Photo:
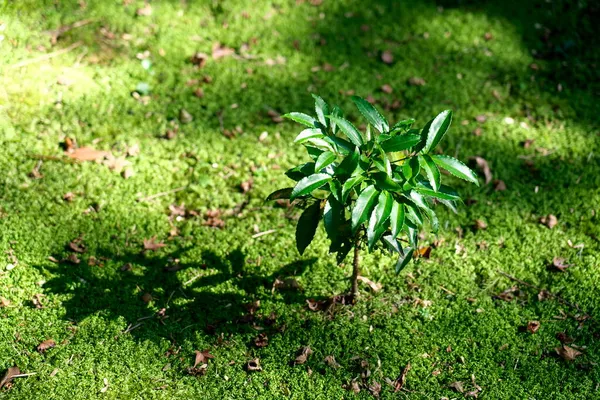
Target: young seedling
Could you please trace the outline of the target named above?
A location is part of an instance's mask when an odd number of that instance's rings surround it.
[[[363,134],[350,122],[344,118],[341,110],[338,106],[331,107],[319,96],[314,95],[316,118],[303,113],[293,112],[283,116],[307,127],[295,138],[295,143],[304,145],[312,161],[300,165],[287,171],[286,175],[297,183],[292,187],[283,188],[272,193],[266,200],[289,199],[292,205],[304,209],[298,221],[296,232],[297,249],[302,254],[313,239],[320,220],[323,220],[326,233],[331,242],[330,253],[336,253],[337,262],[341,263],[350,251],[354,249],[351,296],[354,302],[358,296],[359,256],[361,247],[367,247],[370,252],[382,246],[399,257],[394,270],[398,273],[409,263],[418,244],[418,233],[427,219],[433,232],[438,232],[438,219],[432,208],[434,203],[441,203],[456,211],[455,203],[461,199],[455,190],[441,183],[440,168],[461,179],[478,184],[477,175],[458,159],[432,153],[449,129],[453,113],[448,110],[441,112],[421,129],[412,128],[414,120],[403,120],[392,126],[369,102],[355,95],[352,100],[368,123]]]

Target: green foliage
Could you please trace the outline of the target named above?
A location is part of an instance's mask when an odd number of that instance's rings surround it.
[[[441,112],[420,130],[412,128],[414,119],[401,121],[390,127],[388,121],[367,101],[355,95],[352,100],[368,123],[364,135],[349,121],[341,117],[342,112],[337,106],[331,107],[319,96],[314,95],[317,119],[302,113],[292,112],[284,116],[307,127],[296,137],[295,142],[303,144],[314,161],[291,169],[285,174],[298,182],[293,188],[280,189],[269,196],[268,200],[289,198],[293,205],[305,207],[297,225],[296,238],[298,251],[302,254],[313,238],[320,219],[324,220],[325,229],[332,244],[329,251],[337,254],[338,261],[343,260],[358,238],[360,243],[366,243],[370,251],[382,247],[399,256],[396,266],[397,273],[408,265],[418,244],[418,233],[427,221],[432,231],[437,232],[439,223],[432,206],[438,201],[454,209],[454,202],[461,200],[455,190],[441,183],[440,168],[461,179],[478,184],[476,174],[460,161],[448,156],[431,154],[450,128],[453,113],[448,110]]]

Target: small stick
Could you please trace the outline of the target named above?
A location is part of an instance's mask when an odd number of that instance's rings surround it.
[[[595,321],[595,319],[593,318],[576,304],[568,301],[556,294],[546,291],[548,295],[554,298],[560,302],[573,308],[589,317],[590,320]],[[520,279],[513,276],[503,271],[499,270],[497,272],[509,279],[531,288],[533,288],[539,291],[545,290],[543,289]]]
[[[80,41],[75,43],[74,43],[67,47],[63,49],[34,58],[22,61],[17,63],[10,66],[9,69],[15,69],[19,68],[35,63],[47,60],[57,56],[68,52],[84,44]]]
[[[143,323],[139,323],[137,324],[132,326],[131,323],[126,330],[122,332],[123,334],[128,333],[137,328],[144,324]]]
[[[252,238],[256,238],[273,233],[277,231],[276,229],[271,229],[266,231],[257,233],[252,236]]]
[[[31,372],[33,373],[29,373],[13,375],[12,374],[11,379],[14,378],[18,378],[31,376],[37,374],[36,372]]]
[[[137,200],[139,202],[145,202],[153,200],[159,197],[165,196],[171,194],[184,190],[187,187],[183,186],[178,188],[177,188],[167,191],[157,193]]]
[[[87,19],[79,21],[72,24],[60,27],[52,31],[48,31],[44,32],[51,36],[51,40],[54,45],[60,36],[69,31],[73,29],[81,27],[95,21],[95,19]]]

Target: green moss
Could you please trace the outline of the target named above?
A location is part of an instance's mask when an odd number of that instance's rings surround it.
[[[0,70],[0,295],[11,302],[0,310],[0,371],[14,365],[34,376],[16,379],[0,398],[180,398],[198,395],[208,398],[352,398],[342,386],[361,375],[360,359],[369,362],[370,379],[383,385],[382,398],[394,397],[385,379],[395,379],[410,361],[404,395],[416,398],[458,397],[448,385],[461,380],[467,391],[473,390],[472,375],[488,398],[593,398],[598,396],[598,330],[590,320],[579,326],[580,313],[554,300],[538,301],[536,289],[519,286],[523,293],[510,303],[492,297],[515,284],[498,273],[499,269],[558,294],[598,319],[600,166],[598,162],[598,46],[592,5],[569,6],[569,2],[445,2],[338,1],[321,4],[253,1],[207,2],[154,1],[151,17],[135,16],[143,2],[88,2],[84,9],[75,1],[12,2],[0,11]],[[358,306],[334,308],[331,313],[310,312],[306,299],[321,299],[346,291],[350,270],[328,258],[324,232],[317,232],[317,241],[299,258],[294,246],[294,220],[283,210],[262,201],[269,192],[287,182],[282,172],[305,156],[291,142],[298,129],[290,123],[274,124],[266,111],[311,111],[313,91],[344,108],[352,119],[358,116],[341,90],[376,98],[379,108],[400,105],[384,112],[392,120],[410,116],[422,121],[443,109],[453,108],[456,118],[443,150],[464,159],[479,155],[488,161],[495,178],[506,182],[507,191],[495,191],[492,184],[478,188],[456,182],[468,204],[456,215],[440,210],[443,230],[431,255],[395,277],[392,260],[379,253],[364,255],[363,274],[384,286],[376,295],[366,289]],[[128,145],[140,144],[140,155],[128,159],[136,175],[126,180],[102,164],[43,160],[40,180],[29,176],[41,156],[61,156],[65,135],[80,144],[123,154]],[[210,53],[214,42],[238,49],[248,42],[250,57],[209,60],[201,70],[188,61],[195,51]],[[559,330],[573,337],[584,354],[570,364],[553,355]],[[231,210],[247,200],[241,215],[226,217],[222,231],[203,225],[203,213],[210,209]],[[275,325],[239,323],[247,303],[260,299],[259,315],[276,314]],[[183,204],[201,216],[173,222],[180,234],[170,239],[169,204]],[[81,235],[87,247],[79,265],[49,260],[67,258],[66,244]],[[213,353],[206,376],[189,376],[195,349]],[[88,18],[93,22],[65,33],[53,47],[45,31]],[[171,141],[163,138],[183,107],[194,116]],[[276,278],[295,278],[303,288],[299,291],[271,290]],[[82,44],[62,54],[17,69],[10,66],[77,44]],[[314,351],[305,365],[291,366],[299,347],[309,345]],[[546,267],[556,255],[574,264],[563,274]],[[167,245],[156,252],[142,252],[142,241],[153,236]],[[151,88],[146,105],[131,95],[141,81]],[[243,367],[250,358],[259,357],[264,371],[250,374]],[[553,213],[560,223],[552,230],[538,223],[539,217]],[[58,346],[40,355],[35,347],[50,337]],[[269,346],[258,349],[252,342],[261,331],[269,336]],[[181,191],[140,203],[139,198],[182,187]],[[144,69],[136,54],[150,51],[151,69]],[[542,323],[535,335],[521,329],[532,319]],[[392,51],[395,62],[388,66],[379,60],[382,50]],[[242,194],[238,185],[252,177],[254,184],[249,194]],[[341,367],[334,370],[322,361],[333,354]],[[221,133],[222,128],[242,131],[232,140]],[[473,231],[476,218],[487,222],[487,230]],[[424,78],[426,86],[409,85],[410,77]],[[164,272],[178,258],[182,269]],[[256,230],[277,232],[253,239]],[[384,83],[394,88],[390,95],[379,90]],[[536,139],[529,149],[520,145],[525,139]],[[76,194],[72,202],[62,200],[67,191]],[[196,87],[203,87],[204,98],[193,96]],[[164,322],[152,315],[166,308]],[[41,294],[42,309],[31,301]],[[488,118],[483,124],[474,120],[482,113]],[[146,292],[153,296],[149,304],[141,300]],[[549,40],[540,40],[549,27]],[[357,397],[370,397],[366,388]]]

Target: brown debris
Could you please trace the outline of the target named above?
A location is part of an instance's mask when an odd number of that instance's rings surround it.
[[[392,53],[388,50],[385,51],[381,53],[381,60],[386,64],[392,64],[394,61],[394,57]]]
[[[205,213],[205,220],[202,225],[209,226],[215,228],[223,228],[225,225],[225,221],[224,221],[220,218],[221,214],[221,210],[217,209],[213,209],[211,210],[207,210]]]
[[[528,331],[533,334],[537,332],[539,329],[541,325],[539,321],[529,321],[527,325],[527,331]]]
[[[400,375],[396,378],[397,379],[393,382],[394,392],[398,392],[402,389],[406,382],[406,377],[411,368],[411,364],[409,362],[402,371]]]
[[[1,390],[4,386],[5,387],[9,388],[12,384],[11,383],[14,377],[21,374],[21,372],[19,368],[15,366],[8,368],[5,374],[0,381],[0,388]]]
[[[78,161],[97,161],[103,159],[111,153],[107,151],[98,150],[88,147],[81,147],[67,152],[68,157]]]
[[[249,372],[255,372],[262,371],[262,368],[260,364],[260,360],[257,358],[255,358],[251,360],[246,364],[246,370]]]
[[[162,241],[158,242],[157,243],[156,236],[154,236],[149,239],[143,239],[143,246],[145,251],[155,251],[166,246]]]
[[[393,88],[388,84],[385,84],[381,86],[381,90],[385,93],[390,94],[393,92]]]
[[[297,351],[297,355],[294,361],[294,365],[304,364],[307,360],[309,356],[313,353],[312,349],[308,346],[303,346]]]
[[[483,172],[485,179],[485,183],[488,184],[492,181],[492,175],[488,162],[483,158],[479,156],[475,156],[474,159],[478,168]]]
[[[564,272],[573,264],[567,264],[565,263],[566,259],[561,257],[554,257],[551,266],[552,267],[557,270],[563,272]]]
[[[424,86],[426,85],[426,81],[423,78],[419,77],[412,77],[408,79],[408,84],[412,86]]]
[[[573,348],[563,344],[562,347],[559,347],[555,348],[556,353],[566,361],[571,361],[575,360],[578,356],[582,355],[583,353]]]
[[[552,214],[549,214],[549,215],[541,217],[539,220],[540,223],[547,226],[550,229],[554,228],[558,223],[558,221],[557,217]]]
[[[37,346],[36,350],[40,353],[44,353],[48,350],[56,346],[56,344],[54,340],[53,339],[49,339],[42,342]]]
[[[324,362],[330,367],[336,369],[341,367],[341,365],[336,361],[334,356],[333,355],[329,355],[324,358]]]
[[[229,56],[235,54],[235,49],[231,48],[221,45],[221,43],[217,42],[215,42],[212,47],[212,56],[215,60]]]

